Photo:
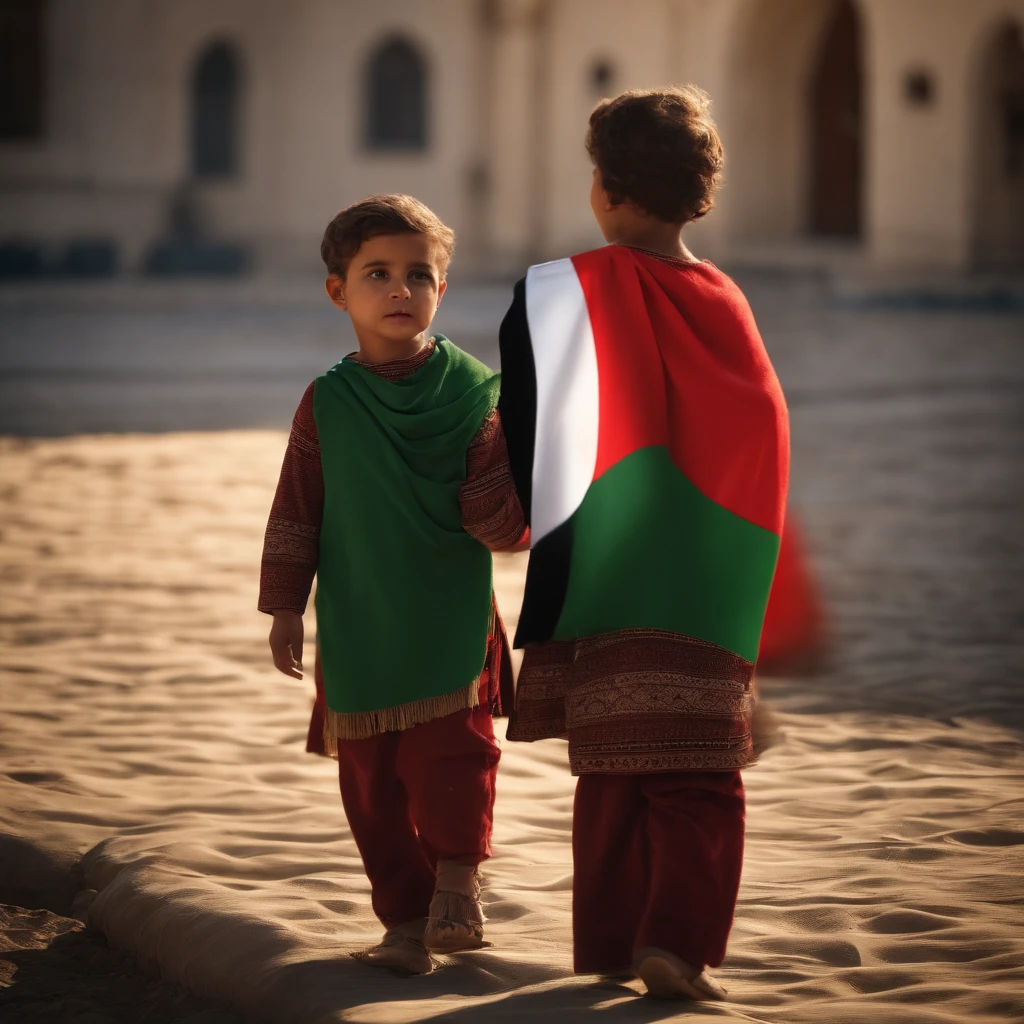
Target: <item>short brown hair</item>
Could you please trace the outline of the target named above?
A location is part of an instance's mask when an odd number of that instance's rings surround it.
[[[370,239],[383,235],[416,233],[425,235],[435,244],[440,272],[444,276],[454,251],[455,235],[428,207],[413,197],[402,194],[380,194],[369,196],[339,211],[332,219],[325,230],[321,245],[321,255],[329,274],[345,277],[350,261],[362,245]]]
[[[600,175],[603,186],[615,202],[629,201],[657,219],[674,224],[696,220],[711,210],[722,176],[725,155],[718,132],[709,112],[711,99],[700,87],[689,86],[629,91],[601,103],[591,114],[586,141],[587,150]]]

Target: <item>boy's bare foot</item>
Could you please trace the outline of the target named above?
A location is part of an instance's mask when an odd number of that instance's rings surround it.
[[[429,910],[429,917],[424,937],[425,946],[433,952],[448,953],[478,949],[483,946],[483,910],[479,899],[480,889],[476,866],[441,859],[438,863],[437,884]]]
[[[725,1000],[727,996],[726,990],[701,968],[697,968],[668,951],[652,947],[641,951],[636,955],[637,973],[646,986],[648,996],[661,999],[688,999],[696,1001],[715,1000]]]
[[[423,941],[424,930],[426,923],[425,918],[388,929],[385,933],[381,943],[362,951],[351,953],[352,957],[371,966],[385,968],[403,976],[423,975],[431,972],[433,968],[432,961]]]

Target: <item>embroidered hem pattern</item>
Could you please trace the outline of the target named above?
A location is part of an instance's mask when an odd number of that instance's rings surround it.
[[[338,740],[364,739],[381,733],[404,730],[467,709],[479,706],[480,677],[467,686],[451,693],[427,698],[393,707],[364,712],[347,713],[337,712],[329,708],[325,708],[324,733],[325,752],[330,756],[337,757],[338,751],[337,746]]]
[[[660,630],[630,629],[579,640],[544,644],[527,649],[517,687],[514,715],[509,726],[508,739],[525,741],[564,736],[568,741],[572,774],[737,770],[755,762],[751,732],[753,665],[729,651],[705,641]]]

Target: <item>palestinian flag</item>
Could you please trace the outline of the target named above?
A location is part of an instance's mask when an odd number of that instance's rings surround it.
[[[531,530],[531,557],[516,647],[580,638],[636,627],[662,629],[705,640],[754,663],[780,545],[788,480],[789,440],[786,404],[747,303],[737,286],[710,263],[686,263],[615,245],[530,268],[501,327],[502,393],[499,404],[508,443],[511,467]]]

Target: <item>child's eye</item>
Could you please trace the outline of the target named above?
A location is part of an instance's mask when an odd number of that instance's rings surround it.
[[[386,278],[386,271],[380,268],[370,271],[369,277],[373,279],[382,280]]]
[[[412,273],[412,277],[417,280],[426,280],[428,281],[432,280],[431,276],[428,272],[422,271],[415,271]]]

